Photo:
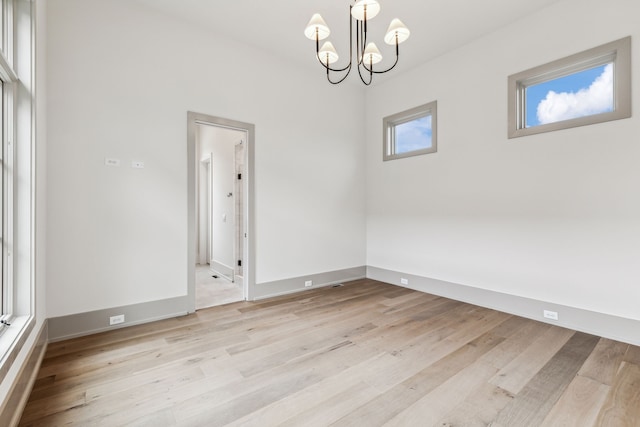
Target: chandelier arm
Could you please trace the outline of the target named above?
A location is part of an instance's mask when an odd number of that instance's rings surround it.
[[[367,68],[366,64],[362,64],[363,67],[368,71],[373,74],[382,74],[387,72],[393,69],[398,64],[399,56],[399,46],[397,42],[397,34],[396,37],[396,57],[395,61],[392,66],[385,70],[380,71],[376,71],[372,69],[372,65],[370,65],[371,69]]]
[[[349,64],[344,68],[340,70],[334,70],[329,67],[320,61],[326,70],[327,79],[331,84],[336,85],[342,82],[347,78],[350,73],[352,65],[353,53],[353,24],[352,26],[353,20],[351,16],[351,12],[352,6],[350,6],[349,21],[349,47],[350,51],[349,58]],[[349,69],[343,77],[336,81],[332,81],[330,77],[330,71],[341,72],[346,70]],[[318,52],[319,47],[319,42],[320,41],[316,40],[317,52],[318,59],[319,59]]]
[[[346,66],[343,68],[338,69],[327,66],[320,58],[317,52],[317,58],[320,63],[327,71],[338,72],[342,72],[350,68],[351,68],[351,62]]]
[[[363,78],[360,66],[361,66],[361,63],[358,63],[357,69],[358,67],[358,73],[361,80],[366,86],[370,85],[372,82],[373,74],[369,68],[368,70],[364,64],[362,64],[365,69],[365,70],[369,71],[369,80],[368,82]],[[372,63],[371,66],[372,68]]]
[[[356,22],[357,27],[356,34],[360,36],[356,43],[358,51],[357,52],[357,57],[358,63],[364,65],[363,61],[364,57],[364,53],[366,46],[367,32],[364,24],[360,24]]]
[[[365,34],[366,36],[367,28],[367,8],[365,4],[364,8],[363,13],[364,20],[363,18],[363,25]]]
[[[350,73],[351,68],[351,64],[349,64],[348,69],[349,67],[349,71],[340,79],[336,81],[332,81],[330,77],[330,72],[328,68],[327,70],[327,79],[331,84],[335,85],[340,83],[346,79]]]
[[[364,11],[364,19],[361,28],[363,32],[361,51],[361,52],[364,57],[364,52],[366,48],[367,38],[367,9],[365,6]]]
[[[321,59],[319,55],[319,40],[317,36],[316,37],[316,57],[319,63],[328,71],[338,72],[342,72],[348,69],[350,69],[351,65],[351,57],[349,63],[349,64],[343,68],[338,69],[338,68],[335,69],[325,64]]]
[[[353,51],[352,43],[353,33],[353,27],[352,23],[353,19],[351,16],[351,10],[353,6],[350,5],[349,22],[349,35],[350,39],[349,46],[350,51],[349,58],[349,64],[342,68],[333,68],[326,64],[320,59],[319,52],[319,37],[317,28],[316,30],[316,56],[320,64],[326,69],[327,73],[327,80],[332,84],[336,84],[340,83],[345,80],[350,73],[352,65]],[[341,72],[348,71],[342,78],[335,82],[330,79],[330,71],[337,72]]]
[[[353,60],[353,23],[354,17],[353,19],[351,12],[353,7],[354,6],[350,5],[349,20],[349,64],[350,68]],[[357,32],[357,22],[356,20],[356,34]]]

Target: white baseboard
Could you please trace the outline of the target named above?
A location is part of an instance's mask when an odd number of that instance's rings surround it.
[[[222,276],[231,281],[234,282],[234,268],[222,263],[211,259],[210,264],[210,268],[213,272],[218,274],[218,275]]]
[[[364,278],[368,278],[489,308],[536,320],[640,346],[640,321],[553,303],[468,286],[415,275],[369,266],[351,268],[274,281],[255,285],[251,300],[257,300],[299,292],[306,290]],[[50,342],[86,335],[103,331],[188,314],[188,296],[169,299],[64,316],[49,319],[48,326]],[[113,326],[109,326],[109,316],[125,314],[125,323]],[[560,314],[557,321],[547,319],[543,317],[543,310],[551,310]],[[401,284],[400,278],[408,278],[408,284]],[[312,287],[305,287],[305,281],[313,281]]]
[[[351,268],[309,275],[286,279],[263,283],[256,284],[252,295],[251,300],[259,300],[303,291],[315,288],[329,286],[340,283],[355,280],[366,278],[366,266],[360,266]],[[312,281],[312,286],[308,287],[304,286],[306,281]]]
[[[34,344],[27,358],[20,369],[18,374],[0,410],[0,425],[5,426],[17,426],[20,420],[22,413],[30,395],[47,348],[48,323],[46,319],[42,325]]]
[[[384,269],[371,266],[367,266],[367,278],[376,280],[477,305],[563,327],[635,345],[640,345],[640,321],[558,304],[468,286]],[[557,312],[560,317],[557,321],[548,319],[543,317],[543,310],[549,310]],[[401,278],[408,279],[408,284],[401,284]]]
[[[188,314],[188,296],[179,297],[99,310],[56,317],[49,319],[49,342],[53,342],[101,332],[108,330],[120,328]],[[366,266],[346,269],[316,274],[255,285],[255,291],[252,300],[257,300],[311,289],[304,286],[305,281],[313,280],[313,288],[331,285],[352,280],[365,278]],[[117,315],[125,315],[125,323],[109,326],[109,317]]]
[[[53,342],[76,337],[83,336],[114,329],[180,316],[188,314],[188,296],[173,298],[99,310],[51,318],[49,320],[49,341]],[[109,325],[109,317],[124,314],[126,322],[115,325]]]

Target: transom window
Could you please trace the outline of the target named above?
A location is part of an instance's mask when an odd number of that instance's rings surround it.
[[[513,75],[509,77],[509,138],[631,117],[630,74],[630,36],[605,45]]]
[[[433,102],[383,118],[384,136],[383,140],[384,145],[383,160],[389,160],[437,152],[437,101]]]

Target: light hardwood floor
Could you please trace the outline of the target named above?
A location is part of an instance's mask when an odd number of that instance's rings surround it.
[[[22,426],[94,425],[101,426],[370,426],[633,426],[640,425],[640,348],[487,309],[369,280],[362,280],[340,287],[319,289],[255,303],[242,302],[201,310],[195,314],[51,344],[21,421]]]

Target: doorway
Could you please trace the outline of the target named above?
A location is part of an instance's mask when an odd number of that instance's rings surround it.
[[[253,141],[254,125],[188,112],[188,188],[189,234],[188,245],[188,291],[191,311],[228,302],[250,299],[253,280],[254,251],[252,234],[253,226]]]

